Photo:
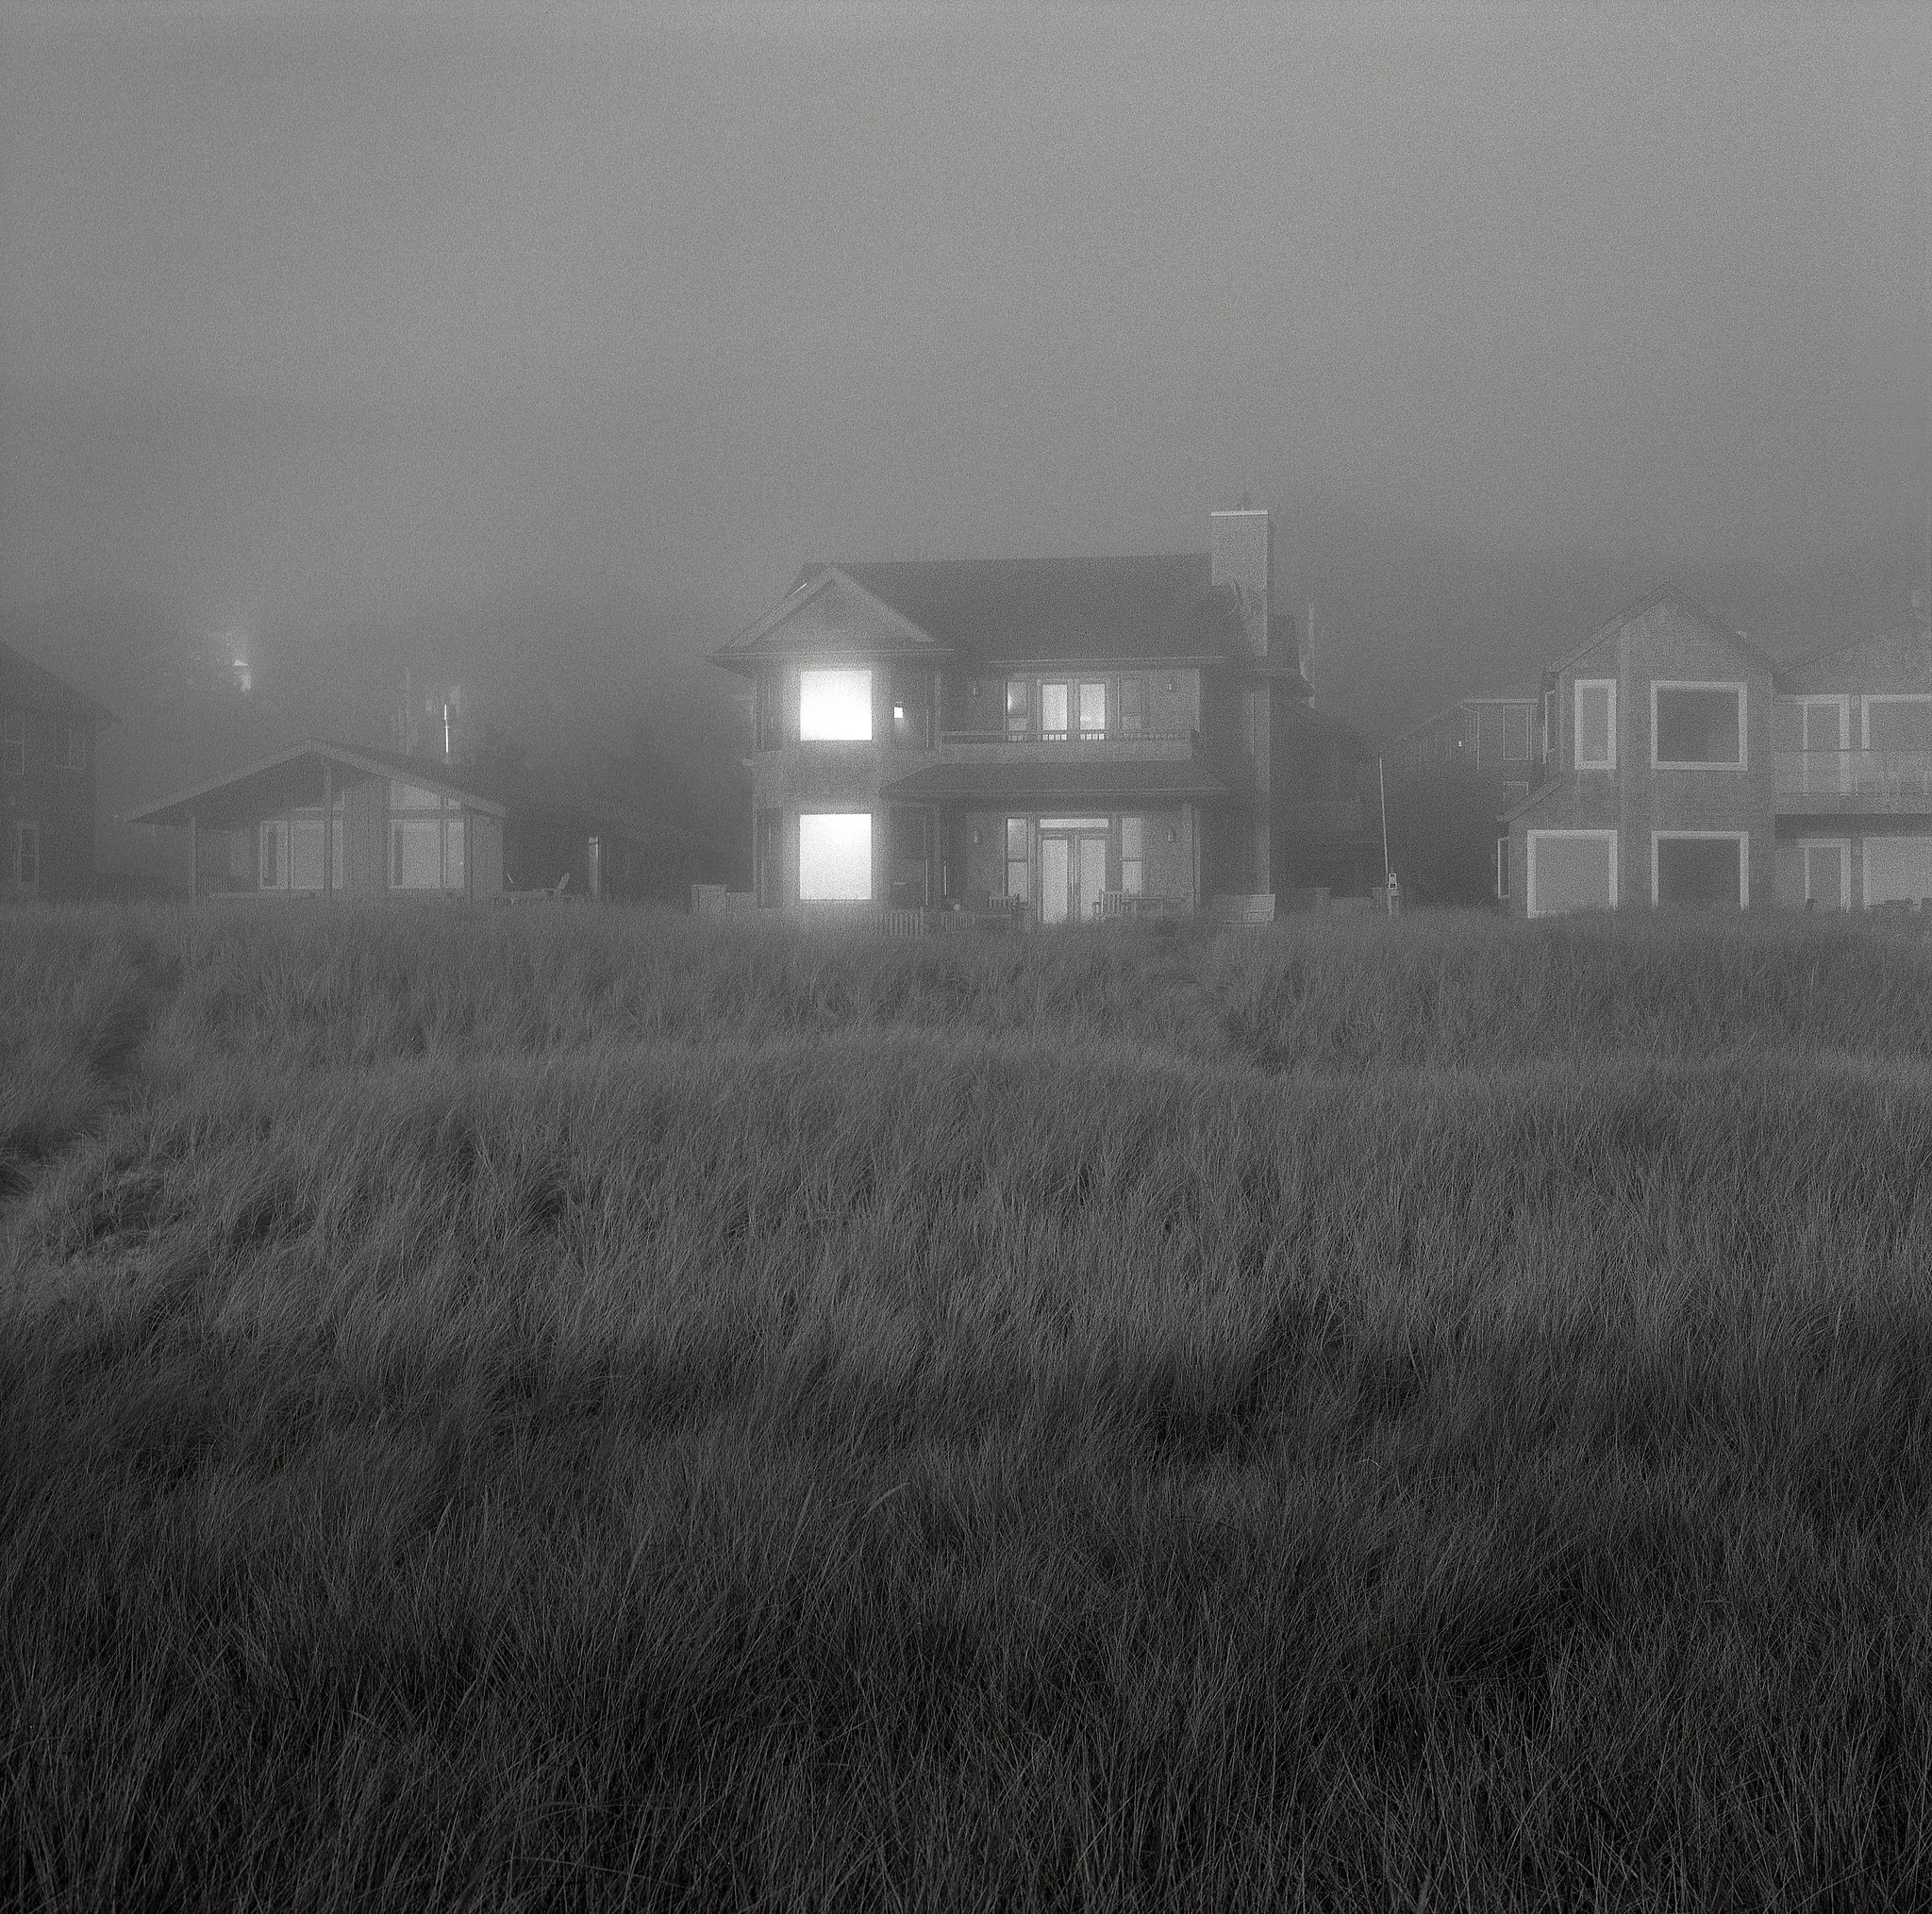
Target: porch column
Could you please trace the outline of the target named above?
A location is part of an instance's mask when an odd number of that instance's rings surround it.
[[[323,890],[325,903],[333,897],[333,792],[332,761],[325,756],[323,763],[324,778],[323,788],[324,795]]]

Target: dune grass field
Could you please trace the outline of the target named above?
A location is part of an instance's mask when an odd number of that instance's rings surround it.
[[[0,1905],[42,1909],[1821,1909],[1932,1906],[1932,944],[1916,920],[1506,922],[1447,913],[881,942],[610,908],[369,910],[296,906],[12,910],[0,933]]]

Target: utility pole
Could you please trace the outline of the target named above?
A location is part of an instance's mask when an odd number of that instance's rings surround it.
[[[1385,911],[1392,917],[1393,907],[1386,803],[1386,785],[1383,757],[1378,755],[1378,792],[1380,803],[1382,834],[1385,863],[1385,883],[1384,887]]]

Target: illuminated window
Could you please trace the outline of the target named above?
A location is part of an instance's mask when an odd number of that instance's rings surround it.
[[[1008,680],[1007,687],[1007,729],[1009,737],[1024,738],[1030,729],[1030,681],[1021,678]]]
[[[1122,889],[1126,894],[1137,895],[1142,894],[1144,879],[1144,819],[1139,816],[1124,816],[1121,822]]]
[[[1065,683],[1042,683],[1041,687],[1041,736],[1043,740],[1063,741],[1069,736],[1070,687]]]
[[[1745,685],[1700,685],[1659,682],[1653,685],[1653,765],[1698,768],[1745,765]]]
[[[1577,769],[1614,769],[1615,681],[1576,681],[1574,688],[1574,762]]]
[[[1079,687],[1078,708],[1079,731],[1083,738],[1104,738],[1107,727],[1107,688],[1105,682],[1083,682]]]
[[[800,740],[806,741],[861,741],[873,739],[873,674],[869,669],[807,669],[800,672]]]
[[[805,813],[799,818],[799,894],[801,901],[868,901],[872,896],[872,815],[868,812],[844,814]]]

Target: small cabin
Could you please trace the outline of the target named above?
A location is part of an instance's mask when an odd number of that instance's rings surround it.
[[[419,757],[325,741],[313,741],[128,813],[124,822],[187,831],[192,896],[485,899],[558,890],[594,899],[629,897],[638,893],[641,831],[632,820],[564,798],[525,772]]]

